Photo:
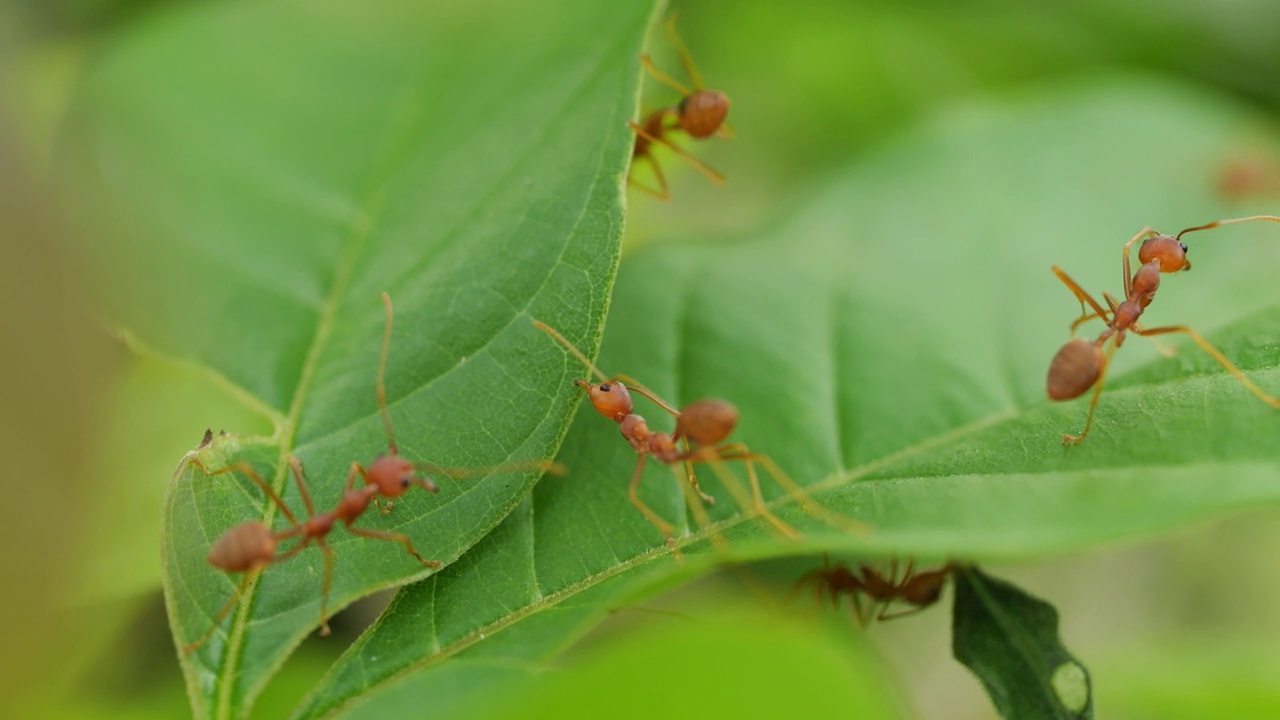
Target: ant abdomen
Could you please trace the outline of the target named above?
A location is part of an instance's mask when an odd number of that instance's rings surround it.
[[[681,99],[678,108],[678,125],[692,137],[701,139],[713,135],[722,127],[729,110],[729,99],[724,93],[713,90],[699,90]]]
[[[1105,356],[1097,344],[1082,338],[1077,338],[1066,342],[1051,361],[1047,379],[1047,392],[1051,400],[1068,400],[1078,397],[1091,388],[1098,380],[1105,361]]]
[[[247,521],[231,528],[218,538],[211,548],[207,559],[210,565],[227,572],[245,572],[271,559],[275,554],[277,542],[269,528],[261,521]]]
[[[701,399],[684,406],[677,420],[675,437],[686,437],[697,445],[715,445],[729,436],[735,428],[738,420],[738,412],[735,406],[725,400],[711,399]]]

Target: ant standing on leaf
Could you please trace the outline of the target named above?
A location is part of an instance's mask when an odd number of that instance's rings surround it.
[[[666,138],[672,131],[681,130],[694,139],[704,139],[713,135],[728,137],[730,133],[724,124],[729,108],[729,99],[724,93],[704,88],[702,77],[695,67],[688,51],[675,29],[677,14],[672,14],[665,25],[669,40],[676,49],[686,73],[695,88],[691,90],[656,68],[648,54],[641,55],[641,61],[652,77],[680,93],[682,100],[673,108],[661,108],[650,113],[641,124],[629,121],[629,126],[637,135],[633,151],[633,163],[640,158],[647,158],[660,187],[655,189],[630,179],[630,184],[660,200],[669,200],[670,194],[665,177],[652,151],[656,143],[667,147],[717,184],[724,184],[724,177]]]
[[[715,463],[739,460],[744,463],[751,488],[752,498],[750,508],[770,522],[781,534],[793,539],[801,538],[800,533],[773,513],[766,504],[762,495],[756,469],[757,462],[810,513],[857,532],[865,532],[865,526],[830,512],[814,501],[767,456],[752,451],[743,443],[720,444],[735,430],[738,418],[737,408],[725,401],[714,399],[696,400],[677,410],[629,377],[622,375],[608,377],[557,331],[536,319],[533,324],[561,344],[602,381],[595,383],[580,379],[574,382],[587,392],[593,407],[603,415],[618,424],[621,433],[638,455],[628,493],[629,500],[662,534],[676,556],[680,557],[673,526],[644,504],[637,492],[648,456],[674,468],[683,462],[689,488],[707,505],[714,505],[715,499],[700,489],[692,467],[694,462]],[[647,398],[677,419],[673,433],[652,431],[643,417],[635,414],[629,388]],[[735,497],[744,510],[749,508],[737,489]],[[691,499],[691,506],[699,513],[702,509]],[[726,481],[727,488],[737,486]]]
[[[1101,318],[1108,326],[1094,342],[1079,337],[1068,341],[1053,358],[1047,375],[1047,393],[1051,400],[1071,400],[1094,388],[1085,427],[1078,436],[1064,435],[1064,445],[1082,442],[1090,430],[1112,353],[1122,345],[1127,331],[1146,337],[1172,333],[1185,333],[1256,396],[1273,407],[1280,407],[1280,401],[1261,390],[1218,350],[1190,327],[1179,325],[1146,329],[1138,325],[1138,319],[1154,298],[1160,283],[1160,274],[1191,269],[1191,264],[1186,258],[1187,248],[1180,238],[1187,233],[1233,224],[1254,221],[1280,222],[1280,217],[1262,215],[1218,221],[1182,230],[1177,236],[1162,235],[1149,227],[1145,228],[1123,246],[1124,300],[1118,303],[1108,292],[1102,293],[1109,309],[1103,307],[1056,265],[1051,269],[1080,301],[1083,309],[1087,302],[1093,313],[1084,312],[1071,326],[1072,332],[1082,323],[1095,318]],[[1130,274],[1130,247],[1139,240],[1144,240],[1138,252],[1141,265],[1135,274]]]
[[[228,602],[217,614],[209,631],[182,649],[187,655],[206,642],[235,605],[257,574],[267,566],[293,557],[314,542],[324,554],[324,572],[320,608],[321,636],[329,635],[327,604],[332,582],[334,555],[325,538],[339,522],[354,535],[400,543],[411,556],[426,567],[440,568],[440,561],[424,559],[415,549],[409,537],[401,533],[365,529],[353,525],[373,503],[385,515],[392,508],[389,500],[384,508],[378,499],[399,498],[414,486],[434,493],[439,489],[430,478],[417,476],[419,470],[456,478],[487,472],[539,469],[545,472],[558,473],[564,471],[558,464],[548,461],[516,462],[482,468],[444,468],[430,463],[409,461],[399,454],[386,402],[385,368],[390,346],[393,311],[390,297],[384,292],[382,297],[386,312],[386,324],[376,383],[376,397],[388,440],[387,452],[365,467],[360,462],[352,462],[342,496],[333,510],[317,515],[299,461],[293,454],[288,456],[289,466],[309,516],[301,523],[270,485],[247,463],[239,462],[211,472],[197,458],[190,461],[210,476],[239,471],[250,478],[283,513],[289,524],[288,528],[274,532],[262,521],[248,521],[232,527],[216,540],[208,554],[208,563],[225,572],[243,572],[245,576]],[[278,552],[278,544],[289,539],[298,540],[288,551]],[[357,475],[365,481],[361,488],[354,487]]]
[[[801,576],[792,591],[792,597],[806,586],[813,586],[816,598],[820,603],[825,595],[829,595],[833,608],[837,607],[840,594],[850,595],[859,624],[865,626],[879,605],[880,610],[875,619],[881,621],[893,619],[916,613],[933,605],[940,599],[946,580],[952,569],[951,564],[932,571],[914,572],[914,561],[909,561],[901,577],[897,577],[897,560],[891,561],[887,576],[867,565],[860,565],[860,575],[856,575],[846,566],[832,566],[825,552],[823,567]],[[911,608],[892,613],[888,612],[894,603],[908,604]],[[865,596],[871,601],[868,607],[860,597]]]

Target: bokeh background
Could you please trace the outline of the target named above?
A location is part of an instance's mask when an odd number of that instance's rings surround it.
[[[5,638],[0,645],[0,716],[171,718],[188,712],[159,593],[159,523],[162,494],[177,460],[209,426],[255,433],[257,421],[196,370],[144,355],[93,316],[95,286],[111,282],[80,263],[66,217],[76,209],[58,206],[48,170],[62,119],[99,44],[153,13],[176,11],[159,0],[35,0],[0,5],[0,338],[1,447],[8,476],[0,520]],[[1280,4],[1265,0],[1061,0],[1055,3],[972,0],[891,3],[853,0],[713,2],[674,2],[683,34],[709,82],[732,96],[734,139],[700,145],[699,155],[730,178],[732,194],[670,160],[665,163],[675,198],[664,205],[633,194],[627,247],[676,237],[733,235],[766,225],[805,197],[806,189],[917,123],[987,100],[1075,80],[1152,75],[1255,110],[1261,126],[1270,123],[1280,103]],[[991,568],[1059,606],[1065,642],[1093,673],[1100,716],[1125,718],[1280,717],[1280,567],[1273,559],[1280,540],[1280,513],[1256,510],[1156,542],[1027,566]],[[565,657],[566,671],[517,702],[527,715],[564,713],[566,698],[589,703],[590,692],[663,683],[732,714],[735,683],[776,683],[779,707],[743,703],[737,714],[826,712],[879,718],[874,708],[849,705],[865,695],[857,686],[890,687],[886,713],[925,718],[985,718],[994,716],[976,681],[950,658],[949,615],[941,608],[860,634],[843,618],[781,618],[752,603],[735,576],[713,577],[610,620]],[[308,641],[258,703],[259,717],[276,717],[306,690],[378,606],[375,598],[334,623],[339,640]],[[1224,159],[1221,175],[1184,179],[1245,198],[1258,213],[1280,206],[1280,155],[1263,146],[1253,155]],[[666,42],[655,34],[653,51],[662,67],[675,67]],[[671,100],[662,88],[646,86],[647,105]],[[504,710],[501,701],[476,717]]]

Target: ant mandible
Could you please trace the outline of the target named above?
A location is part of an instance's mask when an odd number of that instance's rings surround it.
[[[664,145],[716,183],[724,184],[724,177],[666,138],[671,131],[682,130],[694,139],[704,139],[713,135],[729,136],[724,122],[729,110],[729,99],[723,92],[705,89],[701,75],[696,68],[688,51],[675,29],[677,14],[673,13],[664,25],[670,42],[676,49],[684,69],[694,86],[691,90],[656,68],[648,54],[641,54],[642,64],[654,78],[679,92],[682,100],[674,107],[661,108],[650,113],[641,125],[631,120],[628,125],[637,135],[633,151],[633,166],[636,159],[647,158],[660,187],[655,189],[629,178],[630,184],[660,200],[671,198],[667,182],[659,164],[652,153],[654,143]]]
[[[1079,338],[1070,339],[1052,359],[1047,376],[1047,392],[1050,399],[1060,401],[1073,399],[1094,388],[1085,427],[1079,435],[1064,435],[1064,444],[1080,443],[1087,436],[1091,427],[1111,356],[1122,344],[1128,331],[1146,337],[1172,333],[1185,333],[1256,396],[1273,407],[1280,407],[1280,401],[1261,390],[1218,350],[1193,329],[1182,325],[1142,328],[1137,321],[1155,296],[1160,284],[1160,274],[1191,269],[1191,263],[1186,259],[1187,247],[1180,239],[1187,233],[1251,221],[1280,222],[1280,217],[1261,215],[1219,221],[1185,229],[1175,236],[1162,235],[1148,226],[1137,234],[1123,247],[1124,301],[1119,303],[1107,291],[1102,294],[1110,310],[1104,308],[1056,265],[1051,270],[1072,292],[1082,304],[1088,303],[1094,313],[1083,313],[1071,326],[1073,333],[1080,324],[1095,317],[1103,320],[1108,326],[1095,341]],[[1130,247],[1139,240],[1144,240],[1138,251],[1141,267],[1130,276]]]
[[[868,565],[860,565],[860,575],[855,575],[846,565],[833,566],[825,552],[823,567],[801,576],[793,589],[793,597],[803,586],[812,585],[819,603],[825,595],[829,595],[833,608],[837,607],[839,594],[850,595],[859,624],[865,626],[879,605],[881,610],[874,617],[879,621],[889,620],[916,613],[933,605],[940,599],[946,580],[952,569],[950,564],[932,571],[914,572],[914,561],[909,561],[901,577],[897,577],[897,561],[892,559],[887,576]],[[895,602],[907,604],[911,608],[893,613],[888,612]],[[860,598],[863,594],[872,602],[866,607]]]
[[[321,636],[329,635],[327,604],[332,582],[334,555],[325,538],[339,522],[353,535],[400,543],[412,557],[427,567],[440,568],[440,561],[424,559],[415,549],[409,537],[405,534],[357,527],[352,524],[373,504],[386,514],[393,504],[389,501],[384,509],[378,498],[399,498],[415,485],[433,493],[438,492],[438,486],[428,477],[418,477],[419,470],[456,478],[478,473],[535,469],[556,473],[564,471],[557,463],[542,460],[529,462],[520,461],[481,468],[445,468],[430,463],[409,461],[400,455],[386,402],[385,370],[390,344],[393,310],[389,295],[382,293],[386,322],[376,382],[376,398],[388,441],[387,452],[365,467],[359,462],[352,462],[342,495],[334,510],[317,515],[298,459],[291,454],[287,460],[308,513],[308,519],[300,522],[270,485],[247,463],[238,463],[210,472],[197,458],[190,461],[210,476],[238,471],[249,477],[276,505],[288,520],[289,528],[274,532],[263,522],[250,521],[234,526],[219,537],[210,550],[208,563],[225,572],[244,572],[245,576],[231,598],[215,617],[210,629],[198,639],[184,647],[183,653],[191,653],[205,642],[222,622],[256,575],[268,565],[287,560],[315,542],[323,552],[325,565],[320,607]],[[296,538],[298,542],[286,552],[278,553],[278,542]],[[354,487],[357,475],[365,481],[361,488]]]
[[[560,343],[602,381],[595,383],[579,379],[573,382],[587,392],[593,407],[603,415],[618,424],[621,433],[638,455],[628,493],[629,500],[663,535],[667,543],[679,558],[679,550],[674,538],[674,527],[659,516],[639,498],[637,491],[647,459],[651,455],[658,461],[674,468],[678,463],[685,463],[685,476],[691,489],[709,506],[716,500],[701,490],[692,469],[693,462],[714,463],[738,460],[744,462],[752,493],[752,509],[771,523],[782,535],[795,539],[801,534],[770,511],[763,498],[755,466],[759,464],[810,513],[859,532],[866,531],[862,525],[829,512],[814,501],[766,455],[752,451],[743,443],[720,444],[735,430],[738,418],[737,408],[726,401],[714,399],[695,400],[678,410],[626,375],[607,376],[561,334],[545,324],[535,320],[534,325]],[[628,386],[676,418],[676,430],[671,433],[651,431],[643,417],[635,414]],[[746,510],[746,503],[739,498],[739,504]],[[682,451],[676,443],[685,445]]]

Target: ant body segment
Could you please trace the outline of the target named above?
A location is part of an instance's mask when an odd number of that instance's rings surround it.
[[[743,443],[722,443],[736,427],[738,416],[736,407],[724,400],[712,399],[695,400],[678,410],[626,375],[607,376],[556,330],[535,319],[534,325],[557,341],[599,378],[600,382],[577,379],[574,383],[586,391],[593,406],[597,411],[619,425],[620,432],[638,455],[628,492],[630,501],[663,535],[667,543],[679,557],[673,526],[659,516],[640,499],[637,492],[648,457],[674,468],[682,462],[685,466],[685,477],[691,490],[707,505],[713,505],[716,499],[700,489],[692,467],[693,463],[716,463],[736,460],[744,463],[751,488],[751,509],[763,517],[785,536],[796,540],[801,534],[773,513],[764,502],[755,465],[760,463],[781,487],[799,500],[809,513],[826,518],[834,515],[815,502],[766,455],[752,451]],[[672,433],[652,431],[643,417],[635,413],[630,391],[634,391],[652,401],[676,419],[676,428]],[[857,532],[865,532],[865,527],[835,515],[834,521],[852,525]],[[748,507],[739,489],[734,495],[744,510]]]
[[[1186,334],[1256,396],[1273,407],[1280,407],[1280,401],[1261,390],[1218,350],[1193,329],[1184,325],[1144,328],[1138,324],[1139,317],[1154,298],[1160,283],[1160,274],[1189,270],[1192,266],[1186,258],[1187,248],[1180,238],[1187,233],[1238,223],[1262,220],[1280,223],[1280,217],[1261,215],[1214,222],[1186,229],[1174,236],[1160,234],[1147,226],[1125,244],[1123,249],[1124,301],[1119,302],[1108,292],[1102,293],[1109,309],[1105,308],[1056,265],[1052,271],[1092,313],[1085,312],[1071,325],[1072,333],[1083,322],[1100,317],[1108,326],[1094,341],[1075,337],[1063,345],[1050,363],[1046,385],[1049,398],[1058,401],[1074,399],[1090,389],[1094,389],[1085,426],[1079,435],[1064,435],[1064,445],[1082,442],[1090,430],[1112,353],[1122,345],[1127,332],[1147,337],[1172,333]],[[1140,267],[1131,276],[1130,247],[1143,239],[1138,252]]]
[[[438,487],[429,477],[419,477],[418,470],[456,478],[479,473],[536,469],[559,474],[564,468],[551,461],[515,462],[481,468],[444,468],[430,463],[409,461],[399,454],[386,402],[385,368],[390,346],[393,311],[390,297],[384,292],[382,297],[386,312],[386,324],[376,383],[376,397],[388,440],[387,450],[366,467],[357,461],[351,464],[342,495],[334,509],[317,515],[299,461],[293,454],[288,456],[289,465],[307,512],[307,518],[301,522],[266,481],[247,463],[239,462],[211,472],[197,458],[190,461],[210,476],[238,471],[250,478],[280,510],[288,521],[288,528],[274,532],[262,521],[246,521],[229,529],[214,542],[207,559],[210,565],[225,572],[243,572],[244,577],[227,604],[218,612],[207,633],[183,648],[184,655],[193,652],[209,638],[229,613],[254,578],[266,567],[293,557],[314,542],[324,554],[324,575],[320,607],[320,635],[329,635],[327,604],[332,582],[334,553],[325,539],[339,522],[350,533],[364,537],[398,542],[416,560],[426,567],[440,568],[441,562],[422,558],[406,534],[357,527],[353,524],[372,504],[384,514],[390,512],[393,498],[399,498],[415,486],[436,494]],[[295,538],[297,543],[284,552],[278,552],[278,543]],[[366,483],[357,489],[354,482],[358,475]],[[379,499],[389,499],[384,508]]]
[[[630,184],[660,200],[669,200],[670,194],[666,179],[652,151],[655,143],[667,147],[717,184],[724,184],[724,177],[666,138],[670,133],[679,130],[696,139],[704,139],[713,135],[728,137],[728,131],[724,123],[730,105],[728,97],[719,91],[706,89],[687,49],[674,28],[677,16],[673,14],[665,24],[666,32],[671,43],[676,49],[686,73],[693,84],[692,90],[657,69],[648,54],[641,55],[642,64],[655,79],[677,91],[682,97],[676,106],[657,109],[644,118],[643,123],[629,122],[629,126],[636,134],[632,160],[647,158],[660,187],[655,189],[630,179]]]
[[[805,574],[797,582],[793,590],[793,596],[806,586],[812,585],[817,599],[820,603],[824,596],[830,596],[833,608],[838,607],[838,598],[843,593],[851,598],[859,624],[865,626],[873,614],[878,622],[910,615],[930,607],[940,599],[946,580],[952,569],[950,565],[931,571],[914,572],[914,561],[909,561],[901,577],[897,577],[897,560],[891,561],[887,576],[869,565],[861,565],[857,575],[845,565],[832,566],[825,552],[823,567]],[[889,613],[894,602],[910,605],[909,609]],[[870,605],[863,604],[862,595],[870,600]]]

